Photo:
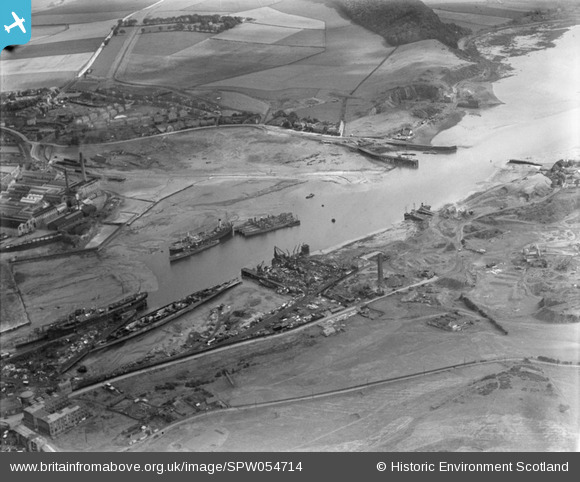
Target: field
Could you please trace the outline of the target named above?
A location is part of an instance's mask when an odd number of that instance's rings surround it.
[[[108,20],[104,21],[97,21],[89,23],[79,24],[71,24],[64,27],[61,26],[35,27],[32,32],[39,30],[43,33],[43,37],[35,41],[34,34],[31,44],[59,42],[71,42],[89,38],[101,37],[103,39],[110,33],[111,29],[115,24],[115,20]]]
[[[482,5],[478,3],[467,2],[463,3],[459,2],[446,4],[448,3],[443,3],[437,4],[430,4],[429,6],[435,10],[440,10],[453,13],[457,12],[473,16],[474,20],[479,16],[496,17],[507,19],[514,19],[521,18],[526,13],[516,9],[510,9],[510,5],[503,5],[500,7],[491,7],[487,5]],[[480,23],[475,21],[472,23]],[[531,5],[529,8],[533,8]]]
[[[326,47],[324,51],[307,59],[292,64],[270,69],[263,72],[240,76],[208,84],[213,87],[238,87],[272,91],[296,88],[311,88],[315,87],[347,93],[357,86],[359,82],[379,64],[393,48],[385,48],[381,38],[359,27],[349,25],[326,31]]]
[[[223,108],[228,108],[236,110],[246,111],[259,113],[265,115],[270,108],[269,104],[265,102],[240,92],[213,90],[214,89],[208,91],[202,90],[192,92],[196,95],[209,99],[214,102],[218,102]]]
[[[310,18],[305,16],[288,14],[277,10],[277,5],[273,5],[274,8],[266,7],[251,10],[247,10],[237,13],[237,15],[248,18],[252,18],[254,23],[275,26],[300,29],[324,29],[326,24],[322,21],[314,18]]]
[[[530,451],[575,450],[574,415],[559,408],[565,400],[562,395],[554,396],[553,389],[546,388],[548,379],[540,368],[537,375],[526,365],[497,365],[458,370],[421,379],[312,400],[255,408],[251,406],[208,415],[179,426],[160,437],[147,442],[138,449],[153,451],[343,451],[347,452],[450,451],[493,451],[510,450],[516,445]],[[501,383],[501,389],[488,387],[485,377]],[[521,390],[537,392],[522,401]]]
[[[92,14],[88,16],[85,14],[38,14],[32,18],[32,23],[33,27],[40,26],[51,26],[71,24],[85,24],[90,25],[91,23],[98,22],[108,21],[114,24],[117,19],[122,18],[132,12],[126,11],[120,11],[116,12],[101,12]]]
[[[278,44],[292,46],[300,46],[321,47],[325,47],[325,31],[323,30],[304,29],[297,32],[277,42]]]
[[[231,12],[236,13],[242,10],[253,9],[275,4],[280,0],[221,0],[217,2],[214,0],[204,0],[202,1],[197,0],[184,2],[191,5],[187,7],[185,6],[180,9],[185,10],[194,10],[197,12],[210,12],[227,13]]]
[[[36,26],[31,32],[31,39],[27,45],[33,44],[41,40],[55,35],[59,33],[67,30],[67,26],[63,25],[56,25],[52,26]]]
[[[434,11],[444,23],[454,23],[461,26],[469,28],[474,32],[482,29],[506,24],[510,22],[511,18],[488,16],[490,15],[483,15],[443,10],[434,10]]]
[[[294,28],[255,24],[249,23],[244,23],[231,30],[227,30],[213,37],[214,39],[238,42],[245,42],[269,44],[279,42],[286,38],[299,32],[299,30]]]
[[[4,60],[0,61],[1,74],[0,74],[2,89],[7,91],[17,89],[23,89],[38,85],[59,85],[64,81],[72,78],[90,58],[93,53],[78,53],[77,54],[41,57],[36,57],[28,59],[16,60]]]
[[[176,32],[160,31],[140,35],[136,44],[131,53],[136,55],[161,56],[166,56],[178,54],[179,52],[195,45],[211,37],[212,34],[197,32]]]
[[[121,67],[121,78],[126,81],[147,84],[170,85],[183,88],[190,88],[238,75],[242,73],[258,72],[269,68],[292,63],[304,58],[318,53],[321,49],[306,47],[289,47],[276,45],[256,44],[250,44],[239,42],[230,42],[210,39],[183,50],[171,56],[149,56],[132,54],[128,63]]]
[[[46,10],[40,10],[35,6],[35,13],[55,15],[60,15],[79,14],[91,17],[96,14],[100,14],[106,12],[115,13],[120,17],[119,12],[132,11],[141,9],[156,2],[149,0],[123,0],[123,3],[116,0],[99,0],[99,3],[92,0],[66,0],[53,7],[54,2],[46,6]]]
[[[91,77],[104,78],[112,74],[111,70],[114,63],[117,58],[119,50],[122,48],[125,42],[126,38],[125,36],[113,36],[108,44],[101,52],[91,67],[92,69]]]

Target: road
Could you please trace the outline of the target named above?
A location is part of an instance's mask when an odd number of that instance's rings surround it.
[[[68,396],[76,397],[85,393],[101,387],[106,383],[113,383],[136,376],[142,375],[152,371],[167,368],[179,364],[199,359],[210,354],[223,353],[231,349],[260,343],[264,340],[278,339],[304,330],[316,325],[322,324],[358,309],[362,304],[371,304],[398,293],[420,286],[437,281],[438,277],[435,277],[392,291],[384,295],[352,307],[350,307],[321,319],[309,322],[283,332],[263,337],[240,341],[230,345],[224,346],[172,360],[144,368],[135,370],[125,374],[112,377],[74,391]]]
[[[132,446],[121,450],[123,452],[132,451],[144,443],[162,437],[172,430],[200,418],[211,417],[215,415],[221,416],[225,413],[238,412],[246,410],[255,410],[259,408],[266,408],[279,405],[283,405],[315,400],[346,394],[359,392],[366,389],[373,388],[389,384],[437,374],[459,369],[498,363],[513,362],[528,362],[561,367],[567,367],[579,369],[579,365],[564,365],[540,361],[532,359],[517,357],[511,357],[507,358],[496,358],[484,360],[475,360],[454,365],[446,366],[405,375],[397,377],[392,377],[338,389],[306,395],[258,403],[243,404],[227,408],[214,411],[196,414],[167,426],[160,432]]]

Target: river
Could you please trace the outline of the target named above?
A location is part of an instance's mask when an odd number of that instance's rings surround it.
[[[433,144],[454,144],[460,146],[456,153],[432,155],[416,153],[421,165],[418,170],[396,169],[379,178],[375,176],[364,181],[337,183],[325,181],[311,181],[281,192],[277,192],[254,199],[257,212],[264,212],[264,204],[273,213],[288,211],[295,213],[301,221],[300,226],[246,239],[237,235],[222,245],[169,265],[167,249],[142,258],[157,278],[159,290],[150,294],[150,307],[156,307],[193,292],[238,276],[242,267],[255,265],[262,261],[270,263],[275,246],[292,251],[299,243],[308,243],[313,251],[324,250],[387,228],[401,221],[405,208],[424,202],[438,208],[445,204],[463,199],[510,159],[529,159],[550,162],[580,154],[580,91],[576,80],[580,78],[577,46],[580,26],[572,28],[556,41],[556,47],[509,59],[515,74],[494,83],[494,91],[503,104],[465,116],[459,124],[435,137]],[[315,198],[305,199],[310,192],[315,194]]]

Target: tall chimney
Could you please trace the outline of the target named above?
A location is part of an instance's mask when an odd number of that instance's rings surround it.
[[[378,290],[382,289],[383,283],[383,255],[384,254],[380,253],[377,256],[377,272],[378,280],[377,278]]]
[[[87,182],[87,178],[85,168],[85,164],[82,152],[79,152],[79,161],[81,169],[82,177],[84,182]]]

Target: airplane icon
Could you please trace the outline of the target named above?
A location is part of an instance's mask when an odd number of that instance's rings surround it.
[[[12,13],[13,18],[14,16],[15,22],[9,26],[4,25],[4,27],[7,33],[11,33],[10,32],[11,29],[17,26],[21,29],[23,33],[27,33],[23,25],[24,21],[25,22],[24,18],[19,18],[15,12],[12,12]]]

